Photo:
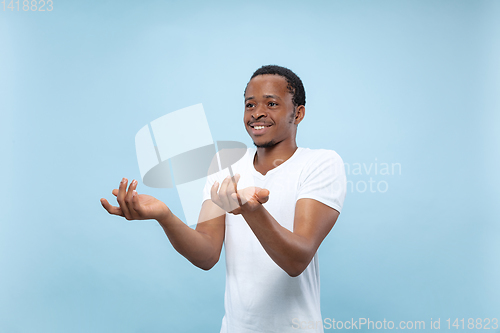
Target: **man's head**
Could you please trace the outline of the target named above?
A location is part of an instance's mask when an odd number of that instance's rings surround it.
[[[287,83],[288,83],[287,88],[292,95],[293,95],[292,100],[295,107],[302,105],[305,106],[306,101],[305,98],[305,90],[302,82],[300,78],[293,72],[287,68],[275,65],[266,65],[256,70],[251,76],[250,80],[259,75],[277,75],[281,76],[286,79]],[[245,91],[246,94],[246,88]]]
[[[244,120],[247,131],[258,148],[270,148],[282,142],[295,145],[295,138],[297,126],[303,118],[305,113],[305,92],[301,80],[290,70],[286,68],[278,66],[263,66],[253,74],[245,90],[245,109]]]

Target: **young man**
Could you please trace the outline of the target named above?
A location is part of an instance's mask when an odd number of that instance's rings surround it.
[[[253,74],[245,90],[244,124],[256,147],[248,149],[245,156],[231,166],[234,176],[230,178],[228,168],[208,177],[204,192],[199,222],[195,230],[191,229],[172,213],[164,203],[150,196],[136,194],[137,181],[133,180],[127,192],[127,180],[123,179],[118,189],[113,190],[120,207],[113,207],[104,198],[100,201],[109,213],[129,219],[157,219],[174,248],[196,266],[208,270],[218,262],[223,244],[226,252],[226,273],[225,314],[220,332],[238,333],[255,332],[295,332],[299,328],[312,332],[324,332],[320,310],[319,273],[317,249],[336,222],[342,207],[346,191],[344,165],[339,155],[332,150],[299,148],[295,141],[297,126],[305,116],[305,93],[301,80],[289,69],[277,66],[263,66]]]

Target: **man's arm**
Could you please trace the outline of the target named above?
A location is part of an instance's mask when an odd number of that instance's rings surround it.
[[[294,227],[293,232],[281,226],[265,208],[262,204],[269,200],[269,190],[251,187],[236,191],[236,184],[241,176],[237,174],[234,179],[226,178],[220,186],[216,181],[211,189],[211,197],[213,202],[224,210],[236,215],[241,214],[244,218],[266,251],[273,260],[279,266],[288,274],[293,277],[300,275],[308,265],[323,240],[333,227],[339,215],[338,211],[314,199],[304,198],[298,200],[295,207]],[[244,202],[243,206],[239,206],[239,202]]]
[[[222,247],[225,231],[225,212],[210,200],[206,200],[203,204],[201,209],[198,223],[195,230],[192,229],[175,216],[164,203],[151,196],[142,194],[137,194],[135,190],[137,186],[137,182],[133,180],[127,192],[127,184],[128,180],[124,178],[120,184],[119,189],[114,189],[112,192],[117,198],[120,207],[110,205],[106,199],[101,199],[101,203],[106,210],[111,214],[124,217],[128,220],[136,220],[155,219],[159,222],[173,246],[179,253],[185,257],[196,266],[205,270],[212,268],[218,262]]]
[[[243,211],[242,215],[245,219],[265,250],[275,263],[279,266],[289,275],[293,277],[300,275],[306,268],[309,264],[321,243],[333,227],[337,220],[339,212],[332,208],[316,200],[303,198],[297,201],[295,211],[294,225],[293,232],[280,225],[262,205],[253,211]]]
[[[225,212],[216,205],[211,200],[207,200],[203,203],[196,229],[193,230],[172,213],[164,219],[159,219],[158,221],[174,248],[182,255],[197,267],[205,270],[209,270],[218,262],[222,248],[225,232]]]

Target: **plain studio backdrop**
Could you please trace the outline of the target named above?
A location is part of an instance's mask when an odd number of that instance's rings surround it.
[[[133,137],[143,125],[173,111],[202,102],[214,140],[234,140],[253,146],[243,126],[243,91],[253,71],[266,63],[289,67],[302,78],[306,91],[306,116],[298,129],[297,143],[300,147],[334,149],[345,161],[349,188],[341,216],[319,250],[323,319],[349,321],[364,318],[374,321],[424,321],[428,331],[431,322],[440,319],[441,330],[447,329],[447,321],[500,319],[500,227],[498,222],[500,134],[500,3],[496,1],[281,1],[277,2],[127,1],[47,1],[13,2],[0,2],[0,133],[2,189],[0,195],[0,332],[218,332],[222,320],[225,277],[224,255],[212,271],[205,272],[193,266],[173,249],[156,221],[131,221],[108,215],[98,200],[103,196],[115,204],[111,191],[122,178],[140,179]],[[180,218],[184,216],[176,189],[152,189],[139,182],[138,191],[161,198]]]

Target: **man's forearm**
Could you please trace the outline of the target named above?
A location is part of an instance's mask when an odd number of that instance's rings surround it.
[[[215,247],[209,235],[203,233],[196,230],[192,229],[171,212],[169,216],[158,221],[175,250],[178,252],[196,266],[202,269],[207,270],[213,267],[218,260],[220,253]]]
[[[262,206],[252,212],[243,212],[242,215],[258,239],[265,250],[277,265],[281,267],[285,272],[291,276],[297,276],[305,269],[310,262],[316,250],[312,242],[305,238],[296,234],[280,225],[265,208]]]

